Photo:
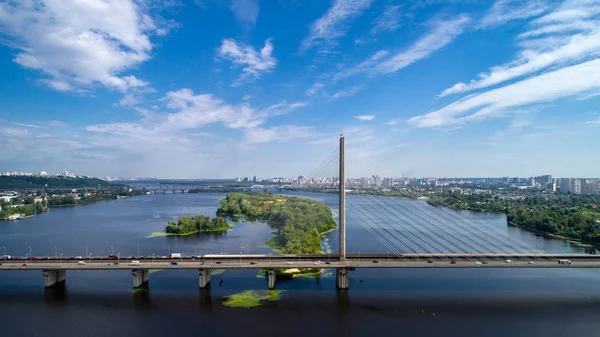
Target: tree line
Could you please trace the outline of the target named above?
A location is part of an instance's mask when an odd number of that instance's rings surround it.
[[[211,220],[209,216],[198,215],[194,216],[186,216],[182,217],[176,222],[169,222],[164,230],[170,234],[189,234],[199,232],[206,232],[225,231],[229,229],[230,227],[225,218],[221,217],[216,217]]]

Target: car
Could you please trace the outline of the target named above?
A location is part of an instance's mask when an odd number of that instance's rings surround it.
[[[3,266],[3,263],[0,263],[0,266]]]
[[[254,261],[253,261],[249,264],[254,265],[258,262]]]
[[[141,262],[139,261],[131,261],[130,265],[139,266],[141,265]]]
[[[483,263],[479,261],[476,261],[475,263],[476,265],[480,265]]]
[[[29,256],[28,258],[29,260],[33,260],[37,258],[34,256]]]
[[[75,259],[83,259],[83,257],[81,256],[76,256]]]
[[[319,260],[317,262],[318,264],[322,264],[324,262]]]
[[[222,264],[222,262],[221,261],[217,261],[216,264]]]
[[[29,265],[27,263],[22,263],[24,264],[21,266],[26,267]]]
[[[512,263],[513,261],[509,259],[504,262],[506,263]]]
[[[295,262],[287,261],[286,264],[291,265],[295,264],[293,263]]]
[[[455,264],[458,263],[454,260],[453,260],[449,263],[451,264]]]
[[[173,261],[169,264],[173,265],[177,265],[179,264],[175,261]]]
[[[482,264],[486,265],[489,263],[486,261],[482,261]]]
[[[328,265],[332,263],[330,261],[326,261],[326,262],[324,263]]]
[[[84,261],[80,261],[79,260],[78,265],[86,265],[86,262]]]
[[[377,260],[373,260],[372,263],[379,263],[379,261]]]
[[[533,261],[529,261],[529,264],[535,264],[535,262]]]
[[[114,262],[113,265],[119,265],[119,262]]]
[[[432,261],[431,259],[426,262],[428,263],[433,263],[433,259]]]

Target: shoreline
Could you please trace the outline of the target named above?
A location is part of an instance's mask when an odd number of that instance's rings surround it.
[[[529,227],[519,226],[509,222],[508,223],[508,219],[506,223],[508,227],[513,227],[522,229],[539,235],[566,241],[570,243],[578,244],[582,247],[595,248],[600,249],[600,245],[596,245],[592,243],[587,242],[581,239],[569,237],[551,233],[540,231]],[[433,207],[440,207],[449,209],[453,211],[467,211],[479,213],[504,214],[504,212],[497,212],[484,210],[462,209],[456,209],[442,205],[432,204],[428,202],[429,205]]]

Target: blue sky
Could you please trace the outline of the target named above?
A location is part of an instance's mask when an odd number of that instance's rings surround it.
[[[178,178],[309,175],[335,147],[339,133],[346,135],[349,175],[469,177],[554,175],[576,177],[600,177],[600,0],[529,1],[511,0],[480,1],[436,0],[260,0],[0,0],[0,171],[71,171],[78,174]]]

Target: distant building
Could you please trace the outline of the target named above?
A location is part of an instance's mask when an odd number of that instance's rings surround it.
[[[571,185],[571,179],[567,178],[564,178],[560,179],[559,187],[560,189],[560,193],[566,194],[569,193]]]
[[[569,192],[571,192],[571,194],[581,194],[581,180],[579,179],[572,179],[571,182]]]
[[[40,177],[47,177],[48,175],[49,174],[45,171],[41,171],[39,174]]]
[[[372,185],[373,185],[377,187],[381,187],[381,178],[377,175],[373,175],[372,180]]]

